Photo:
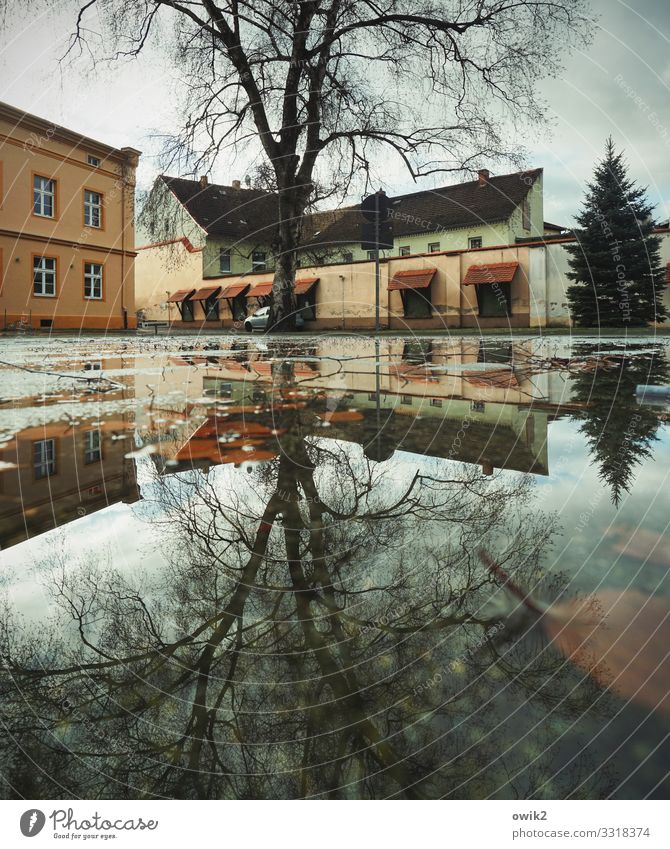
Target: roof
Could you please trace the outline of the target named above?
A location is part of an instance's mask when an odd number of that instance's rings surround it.
[[[126,147],[119,149],[56,124],[50,120],[31,114],[4,102],[0,102],[0,118],[4,118],[16,126],[37,130],[40,135],[46,133],[46,139],[56,138],[78,147],[94,153],[98,152],[108,157],[137,164],[137,160],[141,155],[140,151],[130,147]]]
[[[550,222],[544,221],[543,226],[545,230],[549,230],[558,231],[562,232],[568,230],[568,228],[564,226],[554,224]]]
[[[518,262],[515,261],[511,262],[506,262],[482,264],[474,264],[469,267],[463,280],[463,285],[491,284],[500,283],[511,283],[519,266]]]
[[[437,232],[446,229],[479,225],[508,219],[523,200],[542,173],[542,168],[510,174],[490,177],[485,185],[476,180],[390,198],[394,237],[398,237]],[[358,205],[342,209],[338,218],[313,236],[306,246],[313,247],[332,245],[342,245],[360,241],[360,228],[363,220]]]
[[[201,185],[200,181],[161,175],[162,180],[191,216],[209,235],[267,244],[274,241],[278,211],[278,195],[260,190],[243,188],[237,189],[230,186],[215,184]]]
[[[427,288],[430,284],[436,272],[437,268],[429,268],[427,269],[421,269],[397,271],[389,282],[388,287],[389,290],[398,290]]]

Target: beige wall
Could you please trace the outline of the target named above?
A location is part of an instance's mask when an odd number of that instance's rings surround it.
[[[155,247],[139,248],[135,262],[135,301],[136,309],[142,312],[145,319],[162,321],[179,320],[179,315],[175,306],[166,304],[168,293],[172,293],[180,289],[196,289],[203,286],[202,249],[194,248],[187,242],[178,240],[173,243]]]
[[[49,320],[54,328],[82,328],[97,329],[133,327],[135,323],[134,286],[134,175],[139,153],[130,149],[118,151],[0,104],[0,328],[20,321],[38,327]],[[57,291],[54,297],[36,296],[33,291],[33,255],[53,257],[57,262]],[[49,218],[33,215],[33,179],[35,175],[56,181],[55,215]],[[84,260],[103,265],[103,300],[85,299],[83,289],[83,264]],[[87,188],[103,197],[102,227],[94,228],[84,224],[84,192]],[[101,160],[98,168],[87,163],[89,154]]]

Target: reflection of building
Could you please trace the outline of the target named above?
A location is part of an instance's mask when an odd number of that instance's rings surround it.
[[[135,326],[134,277],[134,185],[139,152],[130,148],[116,149],[0,103],[0,314],[5,324],[49,328],[118,329]]]
[[[463,340],[421,342],[385,341],[380,351],[380,368],[376,374],[374,343],[369,340],[352,340],[349,361],[342,363],[334,357],[337,340],[323,340],[313,360],[293,362],[293,380],[304,408],[299,414],[303,435],[321,436],[361,443],[370,459],[385,460],[397,450],[479,464],[486,474],[499,467],[537,474],[548,474],[547,424],[560,412],[565,386],[555,382],[548,397],[546,376],[533,370],[533,342],[507,343],[480,343]],[[281,362],[232,350],[227,356],[211,358],[201,377],[203,395],[212,399],[212,407],[174,455],[179,462],[196,465],[266,459],[280,452],[282,433],[272,433],[273,414],[286,399],[276,396],[285,372],[277,370]],[[258,424],[261,430],[248,430]]]
[[[0,546],[5,548],[118,502],[132,502],[138,499],[133,459],[125,459],[133,444],[127,420],[119,418],[95,418],[75,425],[59,422],[25,428],[18,432],[11,443],[4,444],[0,450],[0,464],[7,464],[0,472]]]

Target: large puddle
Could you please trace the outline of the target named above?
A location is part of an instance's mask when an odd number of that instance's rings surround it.
[[[2,583],[2,767],[5,795],[32,798],[391,798],[668,798],[670,601],[667,479],[670,461],[666,406],[638,403],[636,385],[670,383],[667,347],[656,342],[573,339],[281,338],[215,336],[195,339],[21,339],[3,342],[0,369],[0,572]]]

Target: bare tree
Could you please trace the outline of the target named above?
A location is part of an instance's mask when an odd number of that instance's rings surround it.
[[[380,173],[390,154],[405,165],[412,177],[471,168],[484,159],[520,161],[520,144],[508,131],[519,122],[542,122],[544,109],[534,94],[537,80],[557,72],[561,58],[578,43],[583,44],[592,32],[586,0],[281,0],[79,0],[72,45],[102,58],[99,47],[87,44],[88,34],[106,20],[108,31],[100,42],[114,45],[108,57],[134,56],[166,31],[161,22],[173,28],[173,55],[182,68],[188,97],[183,126],[171,154],[189,152],[192,166],[210,165],[230,149],[257,148],[271,165],[277,190],[277,222],[272,326],[283,329],[294,324],[296,251],[300,243],[303,215],[316,183],[346,191],[355,177],[365,184]]]

